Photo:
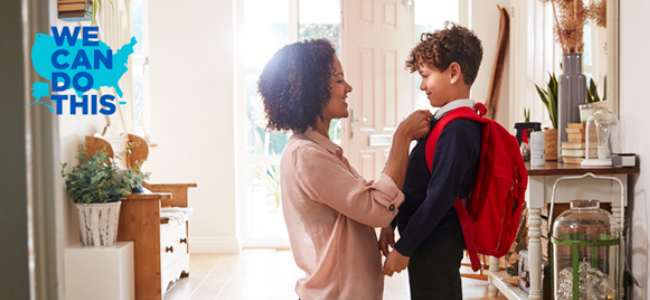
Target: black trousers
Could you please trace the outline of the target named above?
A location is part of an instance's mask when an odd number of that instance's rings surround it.
[[[463,250],[465,246],[462,230],[455,211],[452,217],[450,213],[445,218],[450,222],[441,222],[442,227],[438,226],[431,235],[416,248],[411,256],[408,268],[410,285],[411,300],[462,300],[462,289],[460,271],[461,261],[463,257]]]

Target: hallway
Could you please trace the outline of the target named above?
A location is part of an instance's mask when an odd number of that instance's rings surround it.
[[[181,279],[164,298],[164,300],[269,300],[282,300],[298,298],[294,291],[295,281],[304,274],[295,264],[290,251],[277,251],[273,249],[248,249],[239,254],[191,254],[190,277]],[[386,277],[384,296],[384,300],[409,300],[408,277],[405,271],[392,277]],[[495,298],[487,297],[487,282],[463,278],[463,289],[464,299],[471,300],[506,299],[502,296]]]

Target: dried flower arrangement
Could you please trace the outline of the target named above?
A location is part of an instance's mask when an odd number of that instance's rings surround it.
[[[605,28],[607,19],[607,0],[600,0],[598,1],[592,1],[589,7],[589,19],[595,22],[597,26]]]
[[[598,26],[605,27],[606,23],[606,5],[607,0],[591,0],[589,5],[585,5],[584,0],[539,0],[544,3],[550,3],[553,7],[555,22],[555,33],[564,53],[579,53],[583,52],[584,43],[583,42],[583,31],[584,23],[589,19],[595,21]],[[560,13],[558,17],[558,10]]]

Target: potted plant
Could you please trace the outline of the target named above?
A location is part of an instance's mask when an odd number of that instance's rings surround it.
[[[103,149],[88,157],[87,149],[85,143],[78,146],[78,165],[66,172],[67,163],[63,163],[61,173],[65,181],[67,193],[76,205],[80,225],[82,242],[84,246],[109,246],[115,243],[117,237],[120,203],[120,199],[130,194],[132,189],[137,186],[145,179],[149,178],[150,173],[139,172],[142,161],[137,163],[134,170],[120,170],[117,166],[115,159],[108,156],[108,152]],[[126,153],[135,145],[131,144],[127,146]]]
[[[541,122],[530,122],[530,108],[524,108],[524,118],[525,122],[519,122],[514,124],[515,131],[515,135],[520,146],[523,140],[524,140],[523,136],[525,133],[528,139],[533,131],[541,131]]]
[[[552,125],[553,129],[548,129],[544,131],[545,137],[545,159],[548,161],[552,161],[557,160],[558,154],[558,87],[558,82],[554,73],[549,73],[549,80],[547,84],[547,90],[540,88],[536,83],[535,86],[540,97],[547,109]]]

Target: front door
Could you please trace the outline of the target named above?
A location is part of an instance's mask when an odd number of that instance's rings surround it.
[[[342,0],[343,22],[343,65],[346,79],[354,89],[348,99],[350,114],[348,119],[343,120],[342,145],[351,164],[366,179],[376,179],[383,169],[388,155],[392,136],[397,126],[413,109],[413,77],[404,67],[404,63],[413,45],[414,23],[413,7],[405,4],[414,1],[404,0]]]

